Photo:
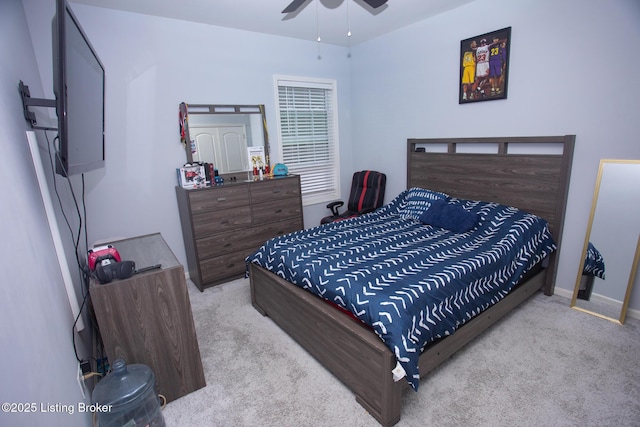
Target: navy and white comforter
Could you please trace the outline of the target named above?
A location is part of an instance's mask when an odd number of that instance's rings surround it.
[[[604,258],[594,245],[589,241],[587,251],[584,262],[583,271],[583,275],[591,275],[605,280],[605,267]]]
[[[372,327],[375,332],[394,353],[412,387],[417,390],[419,382],[418,360],[421,350],[436,339],[452,334],[458,327],[504,297],[526,272],[555,249],[555,244],[543,219],[511,207],[492,203],[449,198],[448,202],[478,216],[477,225],[468,232],[459,233],[420,222],[414,211],[416,188],[405,191],[390,203],[370,214],[297,232],[272,239],[247,258],[247,262],[255,263],[299,286],[350,311],[363,322]]]

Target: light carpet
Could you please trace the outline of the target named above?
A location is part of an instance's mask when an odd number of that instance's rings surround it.
[[[569,308],[569,300],[559,296],[546,297],[540,292],[504,318],[423,379],[418,392],[408,389],[403,394],[402,418],[396,426],[640,426],[640,321],[631,318],[622,326]],[[356,401],[352,393],[267,317],[261,316],[251,305],[248,279],[240,279],[200,292],[190,283],[189,290],[207,386],[168,404],[163,412],[167,426],[375,426],[380,425]]]

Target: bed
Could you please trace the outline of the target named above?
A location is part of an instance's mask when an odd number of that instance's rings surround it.
[[[435,326],[439,316],[431,316],[428,321],[438,330],[416,358],[416,370],[406,369],[405,354],[394,351],[381,338],[376,325],[367,325],[355,318],[363,314],[350,315],[330,304],[323,299],[258,264],[254,256],[248,264],[253,305],[261,313],[268,316],[354,392],[357,401],[364,407],[384,426],[394,425],[400,420],[402,391],[406,387],[417,388],[418,380],[413,375],[423,376],[448,358],[456,351],[541,288],[548,296],[553,293],[556,270],[557,249],[548,256],[538,255],[515,273],[513,283],[500,290],[478,309],[472,309],[464,321],[454,320],[453,333],[448,326]],[[451,139],[410,139],[407,143],[407,193],[419,189],[427,189],[433,194],[443,194],[450,205],[461,204],[466,210],[514,207],[532,217],[544,218],[544,225],[559,250],[561,239],[575,136],[553,137],[479,138]],[[360,220],[372,230],[381,227],[380,216],[398,214],[389,210],[401,208],[407,204],[397,198],[389,204]],[[338,279],[358,276],[361,272],[344,270],[337,273]],[[330,240],[331,233],[323,226],[312,230]],[[300,239],[301,235],[291,235],[276,243],[286,249],[286,239]],[[257,253],[268,254],[272,249],[260,248]],[[476,205],[478,201],[490,202],[489,205]],[[396,380],[405,374],[407,380]],[[314,259],[323,257],[314,252]],[[423,226],[417,220],[414,227]],[[544,267],[539,261],[544,257]],[[336,235],[346,232],[337,230]],[[553,154],[530,154],[542,152]]]

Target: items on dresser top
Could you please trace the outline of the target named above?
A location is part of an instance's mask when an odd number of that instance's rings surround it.
[[[224,184],[224,179],[219,176],[218,170],[213,163],[205,163],[195,162],[193,163],[185,163],[183,166],[176,169],[178,185],[186,189],[200,188],[212,185]],[[235,181],[235,177],[233,177],[231,181]]]
[[[290,176],[267,178],[261,181],[239,182],[197,189],[186,189],[176,186],[176,190],[190,278],[200,290],[243,276],[245,272],[245,258],[270,238],[302,229],[303,221],[300,181],[299,176]]]
[[[113,280],[119,280],[126,279],[135,274],[138,274],[156,269],[161,268],[162,264],[157,264],[144,267],[137,267],[134,260],[123,260],[118,250],[112,244],[95,246],[87,251],[87,263],[93,277],[97,279],[101,284],[105,284],[109,283]]]

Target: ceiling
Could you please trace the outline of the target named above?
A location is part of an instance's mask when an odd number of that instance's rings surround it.
[[[387,4],[374,10],[360,0],[307,0],[296,13],[286,14],[280,13],[292,0],[69,0],[69,2],[131,12],[227,27],[282,36],[315,41],[319,34],[323,43],[347,46],[352,46],[471,2],[474,0],[389,0]],[[352,37],[347,37],[347,29],[351,29]]]

